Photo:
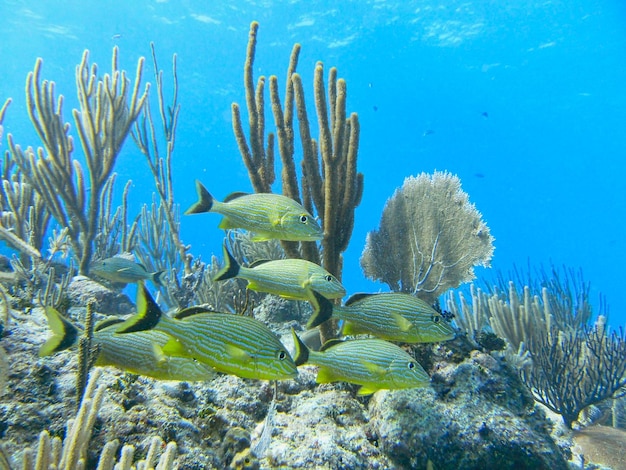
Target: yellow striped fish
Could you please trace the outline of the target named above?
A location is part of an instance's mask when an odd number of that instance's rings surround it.
[[[94,327],[93,343],[98,349],[98,354],[95,365],[100,366],[112,366],[136,374],[163,380],[203,381],[212,379],[216,374],[214,369],[207,365],[186,357],[168,356],[161,353],[159,349],[172,339],[167,334],[156,331],[149,331],[139,332],[127,335],[116,335],[115,333],[123,320],[116,318],[100,322]],[[46,307],[45,312],[53,334],[40,349],[39,355],[43,357],[68,348],[76,343],[81,333],[76,326],[66,319],[54,308]]]
[[[333,299],[343,297],[346,292],[341,283],[331,274],[320,266],[306,260],[296,259],[287,259],[268,261],[264,260],[255,262],[249,267],[240,266],[224,244],[224,251],[225,267],[216,274],[214,281],[224,280],[237,277],[248,281],[247,289],[279,295],[287,299],[302,300],[309,300],[315,291],[327,298]]]
[[[350,297],[343,306],[337,306],[315,291],[311,302],[314,312],[306,328],[312,328],[333,317],[344,320],[344,324],[342,333],[346,335],[369,334],[385,340],[413,343],[438,342],[453,339],[455,335],[452,326],[436,311],[424,301],[410,294],[400,293],[356,294]]]
[[[428,385],[430,379],[428,375],[420,365],[407,353],[398,346],[380,339],[360,339],[347,341],[333,340],[326,342],[319,352],[309,350],[292,328],[292,333],[296,350],[295,359],[296,365],[311,364],[319,366],[318,374],[316,379],[317,383],[326,383],[340,381],[361,385],[357,395],[369,395],[381,389],[402,389],[420,387]]]
[[[238,192],[230,194],[223,202],[217,201],[200,182],[196,180],[196,184],[199,200],[187,210],[185,214],[212,212],[222,214],[224,218],[218,228],[227,229],[241,228],[254,233],[253,241],[261,241],[273,239],[296,241],[314,241],[323,239],[323,232],[315,218],[300,205],[297,201],[282,195],[267,193],[250,194]]]
[[[296,377],[297,371],[295,364],[286,349],[274,333],[261,322],[252,318],[234,314],[211,312],[196,308],[182,310],[172,318],[164,315],[143,284],[139,283],[137,297],[137,314],[122,324],[116,332],[119,336],[138,331],[156,329],[172,337],[161,349],[163,354],[192,358],[221,372],[245,378],[272,380],[288,379]]]

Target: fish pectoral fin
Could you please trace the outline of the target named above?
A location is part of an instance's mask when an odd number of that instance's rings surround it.
[[[157,345],[160,350],[160,355],[164,357],[168,356],[191,357],[187,351],[179,341],[174,338],[172,338],[167,341],[167,343],[161,347]]]
[[[406,332],[410,330],[412,328],[413,324],[407,319],[403,316],[398,313],[392,312],[391,315],[392,319],[402,332]]]
[[[372,362],[363,360],[362,362],[361,360],[362,365],[371,373],[376,376],[384,376],[387,372],[385,368]]]
[[[158,344],[156,343],[152,343],[153,354],[157,364],[159,365],[163,365],[164,364],[168,361],[169,357],[163,352],[163,348]]]
[[[282,226],[282,219],[279,214],[275,213],[271,213],[270,215],[269,213],[269,221],[272,227],[277,227]]]
[[[233,360],[241,362],[246,362],[250,360],[251,356],[244,350],[237,346],[233,344],[225,344],[227,353]]]
[[[317,374],[316,383],[329,383],[339,381],[340,379],[333,371],[328,368],[324,367],[320,367]]]
[[[381,390],[379,388],[374,386],[375,385],[364,385],[358,390],[357,395],[360,396],[370,395],[374,393],[379,390]]]
[[[364,331],[358,327],[359,326],[354,323],[349,321],[344,321],[344,322],[341,333],[343,335],[355,335],[367,333],[367,331]]]

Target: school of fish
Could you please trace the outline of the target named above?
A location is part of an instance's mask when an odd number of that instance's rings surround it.
[[[164,380],[202,381],[211,379],[218,372],[251,379],[280,380],[296,378],[298,366],[310,364],[318,367],[316,382],[321,383],[341,381],[359,385],[358,395],[367,395],[382,389],[397,389],[427,386],[429,375],[406,351],[392,342],[413,343],[446,341],[454,338],[454,330],[445,318],[425,302],[412,295],[400,293],[354,294],[341,306],[331,300],[345,297],[346,291],[338,279],[319,265],[301,259],[259,260],[249,266],[241,266],[224,245],[225,266],[215,275],[215,281],[237,278],[246,279],[248,289],[278,295],[288,299],[309,301],[314,309],[306,328],[311,329],[332,318],[342,320],[342,336],[369,335],[367,339],[330,340],[316,350],[309,348],[292,328],[295,353],[294,358],[273,331],[258,319],[230,313],[210,312],[200,306],[184,309],[171,316],[163,313],[144,284],[147,279],[160,286],[163,272],[150,273],[142,266],[119,256],[95,262],[91,270],[100,277],[116,282],[137,282],[137,313],[126,320],[106,320],[96,325],[93,340],[97,348],[97,365],[110,365],[138,374]],[[252,232],[254,241],[273,239],[293,241],[314,241],[323,239],[323,231],[316,219],[297,202],[282,195],[233,193],[221,202],[216,200],[201,183],[196,181],[198,200],[184,214],[215,212],[223,216],[219,229],[242,229]],[[80,330],[55,310],[48,307],[46,313],[52,334],[40,349],[40,355],[45,356],[73,346],[78,340]]]

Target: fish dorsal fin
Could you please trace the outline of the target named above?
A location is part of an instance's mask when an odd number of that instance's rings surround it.
[[[215,313],[215,311],[206,307],[198,306],[186,308],[174,314],[173,318],[180,320],[190,317],[194,315],[206,313]]]
[[[94,328],[94,332],[97,332],[102,330],[110,326],[115,325],[121,323],[123,323],[125,320],[121,318],[107,318],[97,323]]]
[[[376,294],[366,293],[357,293],[355,294],[354,294],[348,298],[344,305],[348,306],[370,296],[374,295]]]
[[[227,195],[223,201],[225,203],[229,202],[238,198],[249,195],[249,193],[243,192],[233,192],[228,195]]]
[[[320,347],[320,352],[328,350],[328,349],[337,345],[345,342],[344,340],[338,339],[331,339],[327,341]]]
[[[249,265],[249,268],[253,268],[259,266],[268,262],[273,261],[271,260],[265,259],[261,259],[255,261]]]
[[[399,328],[402,332],[406,332],[410,330],[413,326],[412,322],[410,321],[400,314],[396,312],[391,312],[390,315],[392,318],[394,322]]]

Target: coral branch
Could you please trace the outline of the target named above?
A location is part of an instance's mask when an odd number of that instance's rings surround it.
[[[296,44],[292,51],[287,74],[284,107],[280,100],[276,76],[270,77],[270,99],[275,122],[282,165],[281,181],[283,194],[302,203],[307,210],[320,216],[325,237],[319,246],[312,242],[295,243],[291,242],[281,242],[288,257],[300,257],[321,264],[340,279],[343,263],[342,254],[348,246],[354,223],[354,211],[360,202],[363,186],[363,175],[357,172],[359,125],[356,112],[346,119],[346,105],[347,91],[345,81],[337,78],[337,69],[331,68],[328,80],[328,100],[326,96],[324,81],[324,69],[321,63],[316,64],[314,78],[314,97],[320,135],[319,156],[317,142],[311,135],[301,78],[296,71],[301,46]],[[274,180],[273,155],[268,144],[268,151],[263,154],[264,117],[263,92],[264,78],[259,79],[256,89],[254,88],[253,69],[258,28],[258,24],[254,21],[251,25],[244,71],[244,83],[250,131],[248,140],[244,134],[239,106],[232,104],[234,133],[254,190],[258,192],[270,192]],[[294,149],[293,108],[295,104],[303,156],[301,161],[302,173],[300,180],[301,193],[298,187]],[[333,336],[333,331],[322,331],[325,337]],[[269,134],[268,143],[273,142],[273,135]]]
[[[24,152],[9,135],[10,154],[27,181],[38,193],[52,215],[61,226],[68,228],[68,234],[82,274],[87,274],[94,249],[94,240],[98,232],[101,199],[122,146],[141,110],[147,97],[148,84],[141,94],[140,89],[143,66],[143,57],[138,62],[135,80],[132,89],[124,71],[117,68],[118,50],[114,47],[111,75],[105,74],[104,79],[98,79],[96,65],[88,66],[88,51],[84,53],[76,72],[79,109],[72,110],[81,146],[86,157],[88,186],[82,166],[72,155],[74,149],[73,140],[69,134],[69,124],[64,122],[61,114],[63,101],[62,95],[55,101],[55,84],[41,79],[42,58],[37,60],[33,72],[28,75],[26,90],[29,116],[43,144],[36,152],[29,148]]]

